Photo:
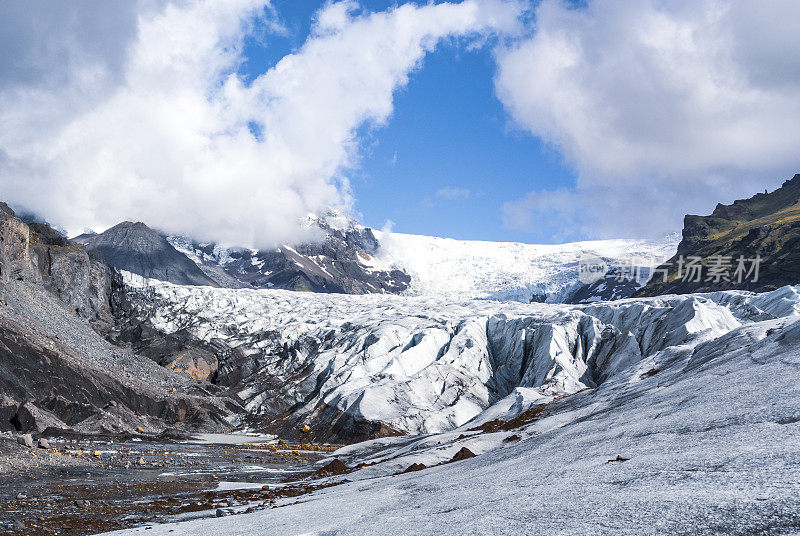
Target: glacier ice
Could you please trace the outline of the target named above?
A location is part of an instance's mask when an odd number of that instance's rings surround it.
[[[674,254],[680,238],[676,233],[657,240],[632,239],[600,240],[548,245],[466,240],[373,231],[380,244],[378,255],[372,261],[375,268],[384,270],[395,268],[405,271],[411,276],[411,285],[405,294],[437,297],[441,299],[486,299],[527,302],[536,301],[535,297],[554,303],[564,302],[582,286],[578,279],[578,259],[589,257],[600,257],[610,265],[626,266],[629,261],[639,265],[656,266]],[[637,287],[643,286],[646,281],[638,281]]]
[[[341,484],[278,503],[279,508],[218,519],[207,519],[128,530],[123,534],[196,535],[213,533],[258,534],[598,534],[795,534],[800,526],[800,322],[797,287],[787,287],[762,295],[734,292],[641,299],[580,307],[511,305],[482,302],[462,310],[460,304],[394,300],[371,302],[387,314],[372,318],[375,347],[385,335],[390,350],[395,342],[417,348],[433,333],[422,328],[402,337],[393,327],[400,320],[429,327],[439,318],[443,327],[484,318],[496,318],[494,327],[485,329],[490,364],[499,363],[493,349],[503,349],[522,362],[533,357],[531,343],[542,328],[545,363],[559,362],[550,378],[575,379],[569,375],[603,372],[613,363],[621,367],[605,377],[591,376],[597,385],[566,396],[537,387],[515,386],[506,396],[460,427],[440,433],[376,439],[342,447],[332,455],[357,470],[337,480]],[[312,332],[314,323],[351,323],[357,331],[371,320],[358,301],[314,305],[298,297],[297,308],[286,317],[305,321]],[[487,421],[512,419],[531,406],[544,406],[540,415],[507,431],[489,432],[474,429]],[[259,308],[276,315],[290,305],[274,307],[284,296],[259,297]],[[509,364],[499,384],[508,389],[521,371]],[[464,446],[478,455],[472,459],[447,463]],[[348,319],[321,320],[318,314],[330,307],[331,314],[352,313]],[[413,462],[428,466],[423,470],[401,475]],[[246,310],[256,309],[249,297],[238,302]],[[615,343],[601,341],[604,331],[618,338]],[[625,352],[618,363],[614,343]],[[571,356],[554,354],[567,346]],[[531,373],[531,377],[542,378],[535,366]],[[628,461],[610,463],[621,455]]]
[[[683,355],[691,349],[720,338],[745,323],[798,314],[798,287],[788,287],[763,295],[735,291],[594,303],[589,305],[527,304],[481,300],[449,301],[434,297],[317,294],[275,290],[226,289],[178,286],[125,273],[124,278],[128,296],[140,316],[167,333],[185,329],[202,340],[230,349],[232,357],[220,367],[223,380],[235,387],[250,413],[266,424],[279,415],[290,428],[305,423],[330,434],[319,439],[348,439],[335,433],[340,418],[384,426],[384,431],[406,434],[443,433],[460,427],[506,397],[527,393],[527,399],[554,397],[595,388],[617,375],[631,374],[655,355]]]

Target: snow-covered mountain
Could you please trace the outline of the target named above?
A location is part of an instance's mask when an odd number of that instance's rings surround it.
[[[210,278],[220,286],[231,288],[271,288],[329,293],[361,294],[366,293],[400,293],[408,287],[409,277],[403,271],[390,267],[384,269],[375,267],[371,257],[378,251],[379,245],[371,229],[364,227],[354,220],[335,212],[330,212],[321,217],[311,215],[302,223],[310,235],[316,235],[318,240],[300,244],[284,244],[275,249],[259,250],[243,247],[225,247],[212,243],[202,243],[183,236],[167,236],[169,243],[190,259]]]
[[[521,304],[483,300],[455,302],[433,297],[370,295],[356,296],[279,291],[179,286],[126,274],[126,293],[139,318],[165,333],[187,332],[211,345],[229,350],[220,354],[219,382],[237,391],[251,415],[248,426],[289,434],[307,423],[317,439],[343,441],[398,434],[442,433],[461,426],[510,396],[539,403],[600,386],[608,380],[658,366],[656,357],[689,351],[754,321],[799,315],[798,287],[787,287],[766,295],[736,292],[626,300],[586,305]]]
[[[648,267],[656,266],[674,254],[679,238],[676,233],[659,240],[603,240],[551,245],[462,240],[375,231],[340,213],[330,212],[322,217],[310,216],[305,224],[318,232],[320,239],[317,243],[284,245],[274,250],[261,251],[242,247],[229,248],[209,243],[200,243],[181,236],[168,236],[169,242],[188,257],[221,286],[232,288],[271,288],[355,294],[370,293],[395,293],[460,300],[480,298],[507,301],[587,302],[629,297],[647,282]],[[609,277],[603,286],[580,283],[577,270],[581,260],[598,258],[611,270],[627,267],[635,267],[637,278]]]
[[[433,296],[451,299],[472,299],[476,298],[527,302],[532,301],[546,301],[550,303],[569,302],[574,295],[585,286],[578,278],[578,266],[583,259],[599,258],[610,268],[656,266],[674,253],[680,237],[675,233],[658,240],[635,240],[629,239],[589,241],[551,245],[462,240],[373,231],[381,245],[373,264],[377,267],[402,269],[412,277],[407,294]],[[607,286],[582,295],[583,301],[628,297],[648,280],[637,270],[638,280],[620,296],[612,291],[614,277],[609,280]],[[623,289],[628,279],[621,282]]]

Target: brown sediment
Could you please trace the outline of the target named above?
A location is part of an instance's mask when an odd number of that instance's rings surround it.
[[[403,474],[407,473],[414,472],[426,469],[428,467],[424,464],[420,463],[413,463],[413,464],[399,474]]]
[[[167,521],[171,517],[189,513],[207,512],[210,518],[217,509],[223,509],[247,507],[248,512],[274,507],[277,499],[298,497],[335,484],[316,484],[302,483],[282,486],[269,490],[200,491],[201,482],[166,481],[158,483],[115,484],[103,487],[65,486],[49,497],[10,501],[3,505],[2,513],[32,509],[42,513],[36,517],[24,516],[24,530],[10,533],[34,536],[62,533],[78,535],[85,535]],[[123,497],[131,500],[120,506],[119,500]]]
[[[477,456],[474,453],[466,447],[462,447],[453,457],[450,461],[450,463],[464,460],[475,457]]]
[[[581,393],[591,390],[590,388],[584,388],[574,393],[561,395],[556,397],[549,403],[535,406],[530,408],[514,418],[509,420],[496,419],[485,423],[479,426],[468,429],[473,432],[491,433],[514,430],[540,419],[543,415],[544,410],[557,401],[572,397]]]
[[[350,468],[337,458],[320,469],[313,474],[319,477],[346,474],[353,470]]]
[[[505,421],[498,419],[487,422],[477,427],[469,429],[472,431],[480,431],[484,433],[491,433],[503,431],[510,431],[535,421],[540,417],[546,405],[541,405],[529,409],[513,419]]]
[[[332,452],[341,448],[341,445],[334,445],[307,443],[289,443],[282,441],[275,443],[268,443],[262,444],[258,443],[252,444],[245,444],[244,446],[253,449],[264,450],[277,453],[284,452],[300,451],[323,452]]]

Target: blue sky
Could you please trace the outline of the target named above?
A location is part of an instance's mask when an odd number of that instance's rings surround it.
[[[362,160],[358,168],[347,172],[356,201],[355,209],[366,225],[380,229],[388,219],[394,222],[394,231],[466,239],[531,242],[549,241],[562,230],[544,220],[536,229],[523,231],[503,228],[501,207],[503,203],[518,199],[530,191],[568,187],[574,183],[574,176],[557,151],[515,125],[495,95],[493,79],[496,71],[492,42],[479,48],[467,47],[463,41],[441,42],[435,52],[426,56],[422,68],[412,73],[409,85],[395,93],[394,112],[388,124],[371,132],[362,129]],[[309,33],[313,17],[322,2],[307,0],[277,0],[273,6],[288,32],[284,35],[269,35],[249,40],[245,53],[247,60],[239,72],[248,78],[259,75],[302,45]],[[396,3],[375,0],[361,3],[368,11],[382,11]]]
[[[379,228],[392,219],[397,231],[461,238],[545,242],[600,238],[656,238],[681,229],[684,214],[709,214],[716,205],[776,187],[800,170],[800,34],[796,30],[800,3],[784,0],[766,6],[756,2],[603,0],[464,0],[436,3],[377,0],[238,0],[85,3],[85,2],[0,3],[0,198],[75,234],[89,228],[101,231],[123,220],[143,221],[165,232],[223,244],[264,248],[311,239],[303,222],[307,215],[350,204],[366,225]],[[340,187],[344,169],[351,189]],[[294,52],[279,70],[271,68]]]

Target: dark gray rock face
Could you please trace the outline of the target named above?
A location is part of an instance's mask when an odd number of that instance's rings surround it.
[[[10,421],[17,431],[27,433],[31,432],[40,434],[49,428],[57,430],[63,430],[68,427],[63,421],[47,410],[38,407],[31,402],[27,402],[20,407],[17,412]]]
[[[0,395],[0,432],[6,432],[15,430],[15,426],[12,425],[11,421],[17,413],[20,406],[18,402],[3,394],[4,395]]]
[[[106,325],[113,322],[109,305],[111,290],[111,272],[101,253],[94,251],[88,251],[82,246],[54,233],[55,237],[35,230],[41,226],[31,225],[34,238],[33,248],[43,279],[44,286],[55,293],[68,308],[79,316]]]
[[[22,222],[6,204],[0,203],[0,430],[42,434],[49,430],[65,430],[83,433],[120,433],[141,430],[156,432],[166,428],[218,431],[231,429],[226,418],[243,411],[236,401],[224,395],[221,389],[186,375],[170,372],[149,359],[112,346],[98,334],[112,332],[116,324],[112,311],[112,284],[116,275],[103,261],[102,254],[71,241],[45,224]],[[193,364],[196,376],[214,369],[213,356],[195,353],[177,364]]]
[[[398,293],[407,289],[411,281],[410,276],[402,271],[373,269],[370,262],[380,246],[371,229],[359,225],[352,221],[346,226],[332,226],[325,217],[312,220],[312,225],[318,229],[323,239],[317,242],[289,246],[285,245],[273,250],[253,250],[241,248],[223,249],[212,243],[201,243],[180,237],[168,237],[169,241],[194,259],[206,274],[225,287],[269,288],[328,293],[364,294],[369,293]]]
[[[101,252],[109,266],[148,277],[183,285],[207,285],[218,286],[216,282],[205,274],[198,266],[182,253],[178,251],[160,234],[141,223],[123,222],[100,234],[79,236],[73,240],[85,245],[89,249]]]

